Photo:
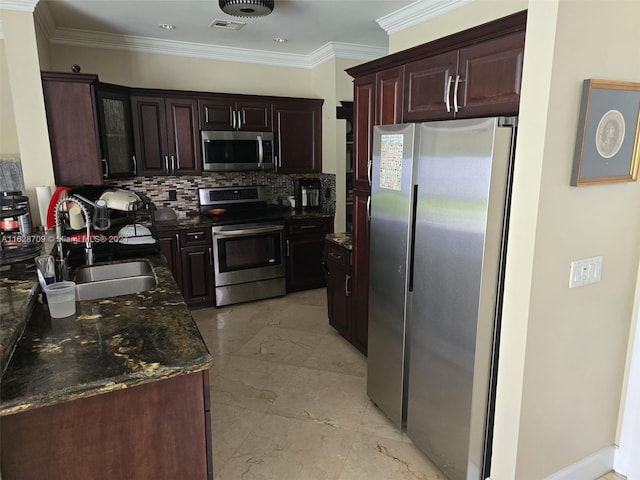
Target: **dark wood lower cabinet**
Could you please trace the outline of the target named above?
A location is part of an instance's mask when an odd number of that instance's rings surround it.
[[[322,256],[325,234],[333,232],[333,217],[305,217],[305,218],[286,220],[285,225],[286,282],[286,291],[290,292],[325,287],[325,277],[322,262]]]
[[[3,480],[142,480],[213,479],[211,443],[208,371],[203,371],[185,375],[2,417],[0,421],[2,446],[1,453],[1,472]]]
[[[329,323],[334,328],[344,337],[351,342],[352,330],[352,282],[351,259],[351,251],[340,245],[325,239],[323,259],[325,267],[326,280],[327,286],[327,302]]]
[[[193,228],[195,229],[163,231],[159,233],[160,248],[188,306],[192,308],[210,307],[215,305],[215,290],[212,259],[212,240],[210,228]]]

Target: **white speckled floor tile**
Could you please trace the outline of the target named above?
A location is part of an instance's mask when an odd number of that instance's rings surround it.
[[[215,480],[445,480],[445,478],[412,443],[405,433],[396,428],[366,396],[366,358],[329,326],[326,311],[326,290],[319,289],[291,294],[284,297],[219,308],[208,308],[192,312],[214,359],[214,366],[210,371],[211,413]],[[621,475],[610,472],[598,480],[625,480]]]
[[[215,480],[334,480],[338,479],[352,444],[355,433],[349,430],[339,429],[319,423],[266,414],[256,427],[215,476]]]

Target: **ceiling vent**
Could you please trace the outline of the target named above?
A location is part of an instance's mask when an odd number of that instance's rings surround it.
[[[208,27],[230,30],[239,30],[247,24],[243,22],[230,21],[224,20],[216,19],[210,23]]]

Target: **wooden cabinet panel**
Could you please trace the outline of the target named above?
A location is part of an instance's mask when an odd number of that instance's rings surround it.
[[[460,104],[460,111],[457,117],[467,117],[514,114],[518,112],[522,72],[525,32],[520,32],[477,44],[473,46],[461,49],[459,53],[459,69],[463,80],[458,91],[458,97]]]
[[[392,68],[376,74],[376,120],[375,125],[401,124],[403,120],[403,80],[404,66]]]
[[[165,231],[159,232],[160,249],[162,254],[167,258],[167,262],[188,306],[193,308],[213,306],[215,301],[215,293],[212,258],[212,240],[210,228],[195,228],[186,230]]]
[[[102,149],[102,159],[105,170],[105,178],[127,178],[135,176],[137,172],[137,168],[134,152],[131,109],[129,89],[115,85],[98,84],[96,91],[99,120],[99,127]]]
[[[132,96],[132,108],[134,139],[135,148],[140,174],[145,176],[166,175],[192,175],[201,173],[201,156],[200,139],[198,125],[198,111],[197,100],[190,98],[173,98],[142,96]]]
[[[458,56],[457,51],[453,51],[420,60],[405,65],[405,76],[404,121],[422,121],[432,119],[445,118],[451,116],[451,95],[447,96],[447,92],[450,93],[457,70]],[[447,111],[447,100],[449,100],[449,111]]]
[[[236,106],[240,120],[240,130],[253,131],[272,131],[271,114],[271,105],[267,103],[243,101],[238,101]]]
[[[54,174],[57,185],[101,184],[103,180],[103,172],[99,139],[97,110],[95,102],[94,89],[97,84],[97,76],[82,74],[63,74],[42,72],[42,80]]]
[[[181,248],[181,260],[183,277],[182,286],[183,295],[187,304],[191,306],[201,305],[210,306],[214,305],[213,269],[211,253],[211,246],[206,247],[200,246],[193,246]]]
[[[267,101],[254,101],[228,95],[211,95],[199,99],[200,125],[201,130],[223,130],[272,131],[271,116],[271,103]]]
[[[354,137],[354,163],[353,172],[354,188],[370,188],[369,177],[369,162],[372,157],[371,153],[372,145],[372,127],[375,122],[375,105],[376,97],[375,92],[376,82],[375,75],[368,75],[355,79],[354,84],[354,123],[353,127]]]
[[[333,217],[312,218],[291,220],[285,222],[286,281],[286,288],[287,292],[297,291],[325,287],[325,276],[322,261],[325,234],[333,232]]]
[[[175,175],[193,175],[200,174],[202,170],[201,150],[198,123],[198,108],[196,99],[179,99],[165,98],[167,121],[167,130],[170,135],[168,139],[168,151],[170,158],[171,173]]]
[[[164,231],[158,233],[160,251],[165,257],[167,261],[167,264],[172,273],[173,277],[182,292],[182,275],[180,258],[179,235],[177,231]]]
[[[353,343],[366,354],[368,333],[368,303],[369,281],[369,204],[370,192],[354,189],[353,196],[353,214],[354,218],[353,231],[353,249],[352,254],[353,268],[353,293],[352,338]]]
[[[304,101],[290,101],[273,103],[273,112],[274,136],[276,145],[275,154],[277,158],[276,168],[279,173],[320,173],[322,168],[321,164],[322,152],[322,131],[321,127],[322,115],[322,100],[308,100]]]
[[[107,480],[130,478],[168,480],[183,478],[204,480],[213,478],[210,461],[211,441],[206,429],[210,414],[206,406],[205,392],[208,372],[204,371],[181,376],[2,417],[0,430],[2,437],[2,476],[8,479],[33,480]]]
[[[325,268],[327,288],[328,310],[329,323],[333,327],[344,337],[350,341],[352,329],[351,326],[352,321],[351,314],[352,291],[351,268],[351,256],[350,251],[341,246],[329,241],[325,240],[324,255]]]
[[[132,96],[132,105],[133,125],[136,156],[139,166],[139,174],[144,176],[165,175],[168,171],[168,160],[166,116],[164,98],[160,97]]]

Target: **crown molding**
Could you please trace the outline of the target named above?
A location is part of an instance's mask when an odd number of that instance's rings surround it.
[[[15,10],[33,12],[35,7],[39,0],[2,0],[0,3],[0,10]]]
[[[369,60],[388,54],[388,49],[332,42],[326,44],[308,55],[279,53],[249,49],[156,39],[143,37],[104,33],[82,30],[62,28],[54,28],[47,19],[48,15],[38,15],[39,20],[51,43],[70,46],[112,49],[219,60],[300,68],[312,68],[334,57]]]
[[[419,0],[377,20],[377,23],[390,35],[401,31],[430,19],[437,17],[447,12],[458,8],[475,0]]]

